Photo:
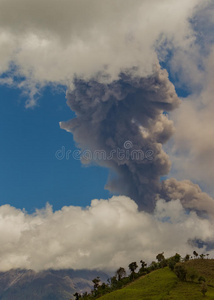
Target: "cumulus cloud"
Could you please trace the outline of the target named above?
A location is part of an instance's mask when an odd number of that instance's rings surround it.
[[[199,250],[193,241],[198,240],[209,243],[214,241],[213,229],[213,215],[208,218],[204,219],[193,212],[187,214],[179,200],[175,200],[167,203],[163,200],[158,201],[153,215],[138,211],[136,203],[126,196],[115,196],[108,200],[93,200],[90,206],[85,208],[70,206],[54,212],[49,205],[43,210],[39,210],[33,215],[29,215],[25,212],[6,205],[0,207],[0,240],[1,244],[0,255],[0,270],[7,270],[14,267],[27,268],[38,270],[50,268],[99,269],[113,271],[120,266],[126,267],[131,261],[143,259],[150,263],[159,252],[165,251],[166,256],[172,255],[178,252],[183,255],[190,253],[194,250],[201,252],[206,251],[206,246]]]
[[[143,75],[152,74],[153,64],[157,62],[157,52],[163,56],[167,48],[179,49],[180,53],[187,53],[194,43],[195,35],[189,20],[203,4],[202,0],[181,1],[169,0],[160,1],[156,0],[136,0],[132,1],[126,0],[108,0],[104,2],[97,0],[88,1],[82,0],[64,0],[60,1],[54,0],[37,1],[19,0],[0,0],[0,73],[18,79],[17,85],[19,86],[21,81],[21,88],[29,92],[29,99],[26,106],[35,106],[35,96],[38,90],[48,84],[62,84],[67,86],[71,85],[74,76],[81,76],[86,79],[94,76],[98,73],[108,74],[108,81],[116,80],[120,72],[126,69],[138,66],[139,72]],[[27,79],[22,81],[23,77]]]
[[[167,148],[173,163],[173,170],[172,175],[179,179],[187,178],[187,179],[192,180],[207,188],[213,195],[214,193],[213,185],[214,171],[214,162],[213,158],[214,150],[214,142],[213,138],[214,134],[214,125],[213,112],[214,108],[213,95],[214,91],[213,86],[214,66],[213,62],[214,54],[214,48],[212,47],[208,56],[205,60],[204,67],[205,71],[201,83],[202,88],[197,92],[185,99],[184,98],[180,107],[172,117],[174,121],[176,129],[172,147]]]
[[[213,35],[214,25],[214,6],[213,1],[209,1],[200,6],[195,15],[191,20],[192,27],[195,32],[195,40],[191,50],[185,53],[175,52],[170,64],[172,69],[183,77],[180,81],[192,92],[189,96],[182,99],[179,109],[171,113],[171,117],[174,123],[176,129],[171,143],[164,148],[169,155],[172,163],[172,170],[169,176],[173,176],[180,180],[185,179],[190,180],[198,184],[213,196],[214,194],[213,183],[214,171],[213,158],[214,148],[213,137],[214,133],[213,114],[214,107],[213,102],[213,74],[214,66],[213,62],[214,56],[214,49],[213,45],[214,41]],[[184,191],[188,185],[191,190],[194,185],[184,180]],[[193,89],[189,89],[195,81],[195,85]],[[201,202],[205,201],[206,196],[203,196]],[[197,190],[196,185],[193,189]],[[181,184],[175,183],[179,186]]]

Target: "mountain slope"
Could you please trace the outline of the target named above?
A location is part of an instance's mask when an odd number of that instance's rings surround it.
[[[200,275],[205,277],[207,281],[207,284],[213,285],[214,287],[214,259],[194,259],[186,262],[185,265],[187,269],[188,270],[195,269]]]
[[[121,289],[111,293],[105,295],[99,298],[101,300],[141,300],[139,299],[148,300],[200,300],[204,298],[201,292],[201,285],[197,281],[193,282],[188,281],[184,282],[180,281],[174,273],[167,266],[166,268],[157,270],[145,276],[138,279],[132,283],[125,287]],[[212,260],[204,260],[198,266],[196,261],[191,261],[185,264],[186,266],[190,268],[194,265],[198,272],[202,275],[206,277],[208,284],[212,283],[212,279],[214,275],[214,271],[213,267],[214,261]],[[214,286],[208,286],[208,291],[206,295],[206,299],[209,300],[214,299]]]
[[[166,296],[169,291],[174,288],[178,281],[175,274],[167,268],[163,268],[165,269],[158,270],[138,279],[124,288],[108,294],[98,299],[103,300],[119,300],[121,299],[126,300],[149,299],[162,299],[163,296]]]
[[[94,271],[83,270],[79,271],[69,270],[51,270],[39,272],[35,272],[31,270],[24,270],[17,269],[6,272],[0,272],[0,300],[66,300],[71,299],[72,295],[76,292],[90,291],[92,287],[92,279],[98,276],[104,281],[106,281],[108,277],[105,273]]]

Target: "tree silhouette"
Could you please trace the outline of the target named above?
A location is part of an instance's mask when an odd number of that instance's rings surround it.
[[[163,261],[165,259],[164,254],[164,252],[160,253],[156,256],[156,258],[158,261],[159,262]]]
[[[141,269],[144,270],[147,265],[147,263],[146,263],[142,260],[140,261],[141,265]]]
[[[75,296],[75,300],[79,300],[81,297],[81,295],[80,294],[76,292],[76,293],[72,295]]]
[[[146,263],[142,260],[139,262],[141,263],[141,267],[138,273],[141,274],[145,273],[146,269],[147,263]]]
[[[177,253],[174,255],[174,259],[177,263],[180,262],[181,258],[181,255]]]
[[[126,272],[124,268],[122,267],[120,267],[116,272],[116,276],[119,282],[123,277],[127,276],[126,275]]]
[[[92,280],[92,281],[94,284],[94,291],[96,292],[100,284],[100,278],[98,277]]]
[[[189,261],[190,259],[190,255],[189,254],[185,254],[187,255],[185,256],[184,261]]]
[[[193,254],[196,259],[198,257],[198,253],[195,251],[193,251]]]
[[[133,279],[134,279],[135,275],[135,271],[138,267],[137,263],[135,262],[133,262],[129,264],[129,268],[131,272],[131,274],[130,278]]]
[[[110,278],[111,279],[107,281],[110,283],[112,289],[115,289],[116,288],[118,283],[117,280],[116,276],[114,276]]]
[[[136,272],[135,271],[138,267],[137,263],[135,262],[133,262],[129,264],[129,268],[132,273]]]

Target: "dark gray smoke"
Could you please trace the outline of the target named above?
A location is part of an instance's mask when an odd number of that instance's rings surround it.
[[[165,175],[169,172],[170,164],[168,157],[162,148],[162,144],[168,141],[174,130],[173,124],[164,112],[170,111],[178,107],[179,103],[174,87],[170,82],[168,78],[168,73],[164,70],[158,68],[150,77],[140,77],[131,75],[131,73],[121,73],[118,80],[108,84],[100,83],[95,80],[85,81],[81,79],[75,79],[74,84],[75,88],[67,92],[67,102],[71,109],[76,113],[76,117],[69,121],[61,123],[61,127],[73,133],[74,139],[82,151],[89,149],[93,155],[97,150],[101,150],[105,152],[106,156],[101,158],[95,157],[89,157],[90,162],[95,162],[100,165],[110,168],[112,175],[107,184],[107,188],[112,192],[129,196],[137,202],[140,208],[149,211],[153,208],[155,201],[155,196],[160,190],[160,177]]]

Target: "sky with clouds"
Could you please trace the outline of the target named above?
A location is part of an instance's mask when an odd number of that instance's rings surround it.
[[[214,190],[213,186],[214,170],[213,78],[214,70],[214,0],[161,0],[108,0],[104,1],[94,0],[30,0],[0,0],[0,91],[2,107],[0,113],[1,132],[0,219],[0,264],[2,271],[17,267],[39,269],[46,268],[94,268],[111,271],[118,267],[128,265],[130,261],[142,259],[151,262],[159,252],[165,251],[166,256],[178,252],[184,255],[193,251],[214,253],[214,234],[213,230],[214,206]],[[103,150],[108,157],[103,158],[89,156],[97,150]],[[129,156],[131,150],[143,154],[143,159]],[[119,157],[116,149],[122,149],[123,158]]]

